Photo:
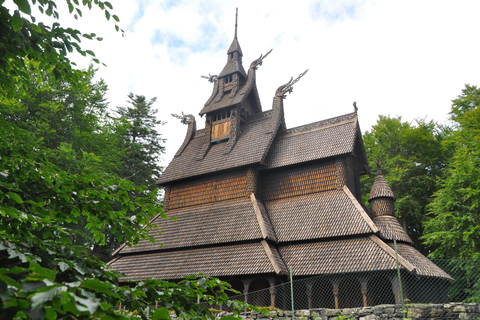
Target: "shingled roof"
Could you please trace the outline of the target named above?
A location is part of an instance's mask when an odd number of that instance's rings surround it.
[[[358,126],[357,113],[352,113],[340,116],[281,131],[280,130],[273,144],[265,161],[267,168],[274,168],[341,155],[355,152],[356,143],[361,142],[361,136]],[[363,154],[358,154],[364,165],[368,166],[366,158]],[[364,151],[363,142],[360,147]]]
[[[266,212],[260,213],[260,218],[255,210],[255,205],[251,199],[239,199],[225,202],[220,206],[215,203],[211,203],[199,206],[176,209],[168,211],[168,215],[177,219],[164,219],[159,216],[151,222],[162,230],[162,234],[158,234],[157,229],[150,230],[150,235],[155,238],[156,244],[151,243],[149,240],[142,240],[134,247],[124,247],[118,252],[121,254],[161,250],[227,243],[251,240],[260,240],[266,238],[277,241]],[[261,224],[265,225],[265,230],[263,233]],[[163,242],[164,246],[158,245]]]
[[[159,185],[174,181],[197,176],[205,174],[252,164],[260,163],[265,154],[268,149],[273,132],[271,132],[272,110],[251,116],[242,127],[242,131],[234,147],[230,153],[224,155],[225,143],[212,144],[208,152],[202,160],[196,160],[196,156],[200,150],[204,142],[203,138],[204,132],[200,130],[189,143],[180,156],[174,158],[167,167],[158,181]]]
[[[329,274],[336,274],[373,271],[386,270],[396,270],[396,265],[395,258],[391,251],[386,244],[382,245],[375,241],[370,237],[365,237],[361,238],[349,239],[286,245],[279,246],[279,251],[283,258],[287,266],[292,267],[293,275],[298,276]],[[410,268],[412,272],[414,268],[410,264],[402,265],[403,269]]]
[[[396,198],[393,192],[384,177],[381,171],[379,164],[377,164],[377,175],[374,181],[368,200],[371,202],[371,200],[378,198],[390,198],[394,200],[396,199]]]
[[[117,271],[125,274],[128,279],[134,281],[143,280],[149,277],[157,279],[178,279],[189,275],[202,273],[207,276],[214,276],[216,277],[238,275],[255,274],[266,274],[270,273],[279,274],[287,274],[287,269],[275,247],[264,242],[251,243],[204,248],[196,248],[187,250],[156,252],[150,252],[142,254],[130,255],[122,255],[118,258],[111,261],[109,264]]]
[[[313,239],[322,239],[350,235],[372,234],[378,231],[374,223],[346,187],[342,190],[334,190],[295,197],[287,198],[265,202],[266,207],[279,242],[295,241]]]

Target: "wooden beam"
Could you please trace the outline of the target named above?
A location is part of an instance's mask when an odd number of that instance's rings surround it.
[[[395,250],[393,249],[384,242],[381,239],[374,235],[371,235],[370,238],[372,240],[391,256],[392,256],[393,259],[396,259],[395,252]],[[413,272],[416,268],[399,254],[398,255],[398,260],[401,265],[405,267],[408,271]]]
[[[263,238],[266,239],[268,238],[268,235],[263,217],[259,207],[255,196],[254,193],[251,193],[250,196],[253,206],[255,212],[257,217],[262,234]]]

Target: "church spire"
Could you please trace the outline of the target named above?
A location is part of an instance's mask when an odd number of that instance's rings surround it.
[[[237,39],[237,32],[238,22],[237,24],[238,18],[238,8],[236,8],[236,13],[235,24],[235,28],[234,39]]]
[[[243,55],[242,51],[239,44],[237,35],[238,29],[238,8],[236,8],[235,26],[234,37],[234,38],[227,52],[228,56],[229,56],[228,61],[229,61],[235,58],[240,59]],[[236,56],[234,52],[239,52]]]

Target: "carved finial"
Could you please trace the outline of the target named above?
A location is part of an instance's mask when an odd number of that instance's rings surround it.
[[[170,114],[174,117],[178,119],[180,119],[182,124],[190,124],[193,120],[193,116],[189,115],[184,115],[183,111],[181,116],[176,114]]]
[[[377,166],[377,175],[382,175],[382,173],[379,159],[376,159],[376,162],[375,162]]]
[[[201,75],[202,78],[206,79],[211,83],[215,82],[216,81],[218,77],[217,75],[213,75],[209,74],[210,75],[206,76]]]
[[[250,66],[250,68],[253,68],[258,69],[258,66],[261,66],[263,64],[263,60],[271,53],[273,49],[272,49],[265,54],[266,55],[261,54],[261,56],[257,59],[252,62]]]
[[[296,83],[307,73],[308,69],[301,73],[294,81],[292,76],[291,80],[284,85],[280,86],[277,90],[275,96],[278,97],[286,98],[286,94],[288,93],[292,93],[293,89],[293,85]]]
[[[358,109],[355,101],[354,100],[353,105],[354,109],[355,113],[356,113]]]
[[[235,30],[234,39],[237,39],[237,29],[238,23],[237,25],[238,17],[238,6],[236,9],[235,27]]]

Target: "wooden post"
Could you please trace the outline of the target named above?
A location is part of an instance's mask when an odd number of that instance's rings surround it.
[[[364,277],[360,277],[361,288],[361,292],[363,297],[363,301],[364,307],[367,307],[368,303],[367,297],[368,289],[368,278]]]
[[[271,300],[271,307],[274,308],[275,306],[275,289],[274,287],[270,287],[269,289]]]
[[[309,282],[307,282],[306,285],[307,292],[308,304],[308,309],[312,309],[312,291],[313,283]]]
[[[338,299],[339,291],[339,286],[340,280],[336,279],[332,281],[333,289],[334,298],[335,302],[335,309],[339,309],[339,297]]]
[[[339,303],[338,294],[338,290],[335,290],[334,288],[333,295],[334,293],[335,305],[335,309],[339,309]]]
[[[361,290],[363,298],[363,301],[364,307],[367,307],[367,289],[366,287],[362,287]]]

